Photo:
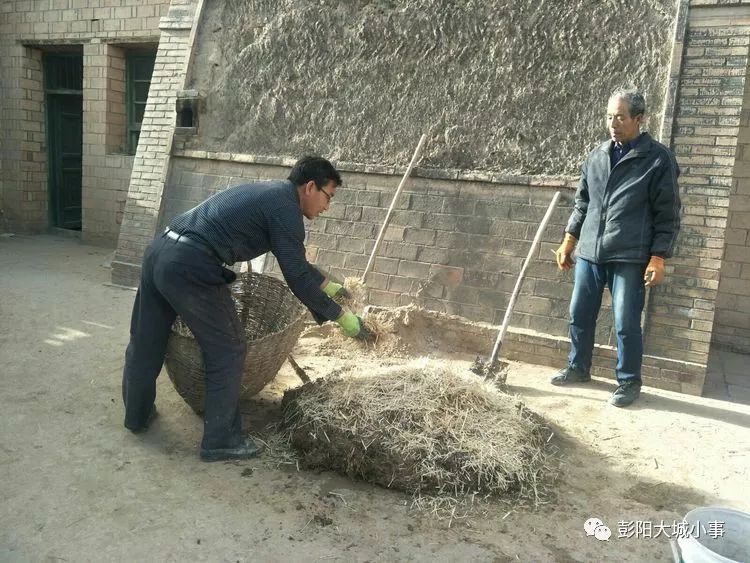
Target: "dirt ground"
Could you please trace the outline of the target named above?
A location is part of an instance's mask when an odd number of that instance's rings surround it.
[[[136,436],[122,429],[120,378],[134,292],[108,286],[110,251],[58,236],[0,237],[0,411],[3,415],[0,451],[0,561],[425,561],[671,561],[671,554],[666,537],[620,537],[620,523],[672,523],[696,505],[723,505],[750,511],[747,487],[750,458],[750,407],[648,388],[633,409],[617,409],[606,404],[614,384],[601,379],[586,387],[556,388],[547,383],[553,368],[513,363],[509,378],[510,389],[550,422],[561,465],[554,496],[536,510],[501,502],[489,503],[485,514],[450,524],[412,510],[407,496],[328,473],[306,472],[260,460],[238,463],[203,464],[196,456],[202,424],[177,394],[165,374],[159,380],[157,403],[161,415],[147,433]],[[278,400],[283,390],[300,383],[287,363],[274,381],[246,408],[247,426],[255,433],[278,414]],[[301,339],[294,356],[312,377],[319,377],[342,361],[370,361],[321,355],[315,336]],[[598,517],[613,530],[609,542],[587,537],[582,526],[589,517]]]

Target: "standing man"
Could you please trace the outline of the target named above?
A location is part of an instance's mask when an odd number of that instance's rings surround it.
[[[592,151],[583,165],[579,188],[576,193],[574,209],[569,219],[563,241],[556,253],[559,269],[568,270],[573,266],[572,254],[577,245],[574,288],[570,306],[570,350],[567,367],[551,378],[553,386],[590,381],[596,322],[605,285],[610,288],[617,338],[617,358],[616,373],[618,386],[609,402],[618,407],[628,406],[640,395],[643,346],[642,341],[641,314],[644,306],[645,286],[659,285],[665,278],[665,259],[672,257],[680,223],[680,201],[677,182],[679,168],[670,150],[640,130],[646,111],[645,97],[635,89],[619,89],[610,96],[607,108],[607,123],[611,139]]]
[[[303,216],[311,220],[327,209],[342,181],[339,172],[325,158],[306,156],[294,165],[287,180],[240,185],[216,194],[194,208],[174,218],[168,229],[150,244],[144,255],[141,280],[134,304],[123,377],[124,426],[136,433],[145,431],[155,415],[156,380],[162,367],[169,334],[176,315],[180,315],[195,336],[201,348],[206,368],[205,427],[199,456],[205,461],[249,458],[260,454],[261,448],[253,440],[242,436],[239,396],[246,348],[246,339],[228,287],[237,276],[223,265],[250,260],[269,251],[273,252],[288,285],[297,298],[306,305],[317,322],[336,321],[346,336],[366,338],[368,334],[360,319],[334,302],[331,298],[344,290],[341,285],[330,281],[308,263],[305,256]]]

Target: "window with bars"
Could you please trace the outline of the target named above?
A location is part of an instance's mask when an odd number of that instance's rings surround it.
[[[129,154],[135,154],[138,143],[155,61],[155,53],[132,52],[127,55],[127,145]]]
[[[49,92],[72,93],[81,93],[83,80],[82,75],[82,55],[77,53],[63,54],[54,53],[45,55],[45,89]]]

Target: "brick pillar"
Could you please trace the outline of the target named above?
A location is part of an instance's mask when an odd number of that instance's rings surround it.
[[[172,0],[167,16],[162,18],[159,26],[161,34],[138,146],[133,166],[127,200],[114,261],[112,265],[112,284],[134,286],[138,284],[141,260],[146,247],[155,235],[162,201],[162,192],[168,171],[175,121],[176,93],[184,88],[191,53],[202,8],[202,0]]]
[[[118,181],[123,173],[128,173],[130,168],[122,169],[130,157],[123,155],[126,138],[125,77],[125,54],[123,49],[94,40],[84,46],[83,103],[83,161],[82,198],[83,240],[90,243],[114,245],[117,237],[116,228],[124,203]]]
[[[0,94],[2,94],[0,120],[0,231],[12,231],[17,229],[20,224],[20,202],[22,198],[22,183],[20,179],[21,139],[23,133],[20,129],[20,111],[17,106],[22,94],[19,84],[21,72],[21,60],[23,56],[23,47],[11,44],[9,35],[0,34],[0,47],[6,56],[0,56]]]
[[[84,45],[83,68],[83,142],[82,211],[83,239],[87,241],[96,237],[101,209],[106,202],[105,197],[109,193],[98,178],[106,153],[107,93],[107,45],[95,39],[89,44]]]
[[[735,163],[731,191],[729,196],[728,221],[725,237],[725,244],[714,321],[713,342],[720,347],[744,353],[750,353],[750,81],[746,80],[741,114],[739,122],[740,126],[735,153]],[[750,37],[745,37],[745,44],[750,43]]]
[[[47,180],[47,160],[44,118],[44,98],[41,51],[28,47],[3,45],[3,52],[11,55],[0,57],[0,72],[2,76],[3,111],[0,120],[2,175],[2,215],[0,219],[0,229],[19,232],[35,232],[46,230],[48,226]]]
[[[647,355],[679,359],[703,368],[703,378],[697,370],[694,376],[681,382],[683,392],[701,393],[714,325],[714,314],[723,262],[726,229],[748,57],[748,37],[750,33],[750,7],[724,7],[708,0],[690,3],[672,138],[672,145],[681,169],[680,186],[683,208],[682,226],[675,257],[667,262],[670,269],[668,283],[654,288],[645,342]],[[746,19],[737,18],[737,9],[746,13]]]

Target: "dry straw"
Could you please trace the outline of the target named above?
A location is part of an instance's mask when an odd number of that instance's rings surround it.
[[[344,286],[351,296],[349,300],[351,307],[358,311],[367,305],[367,297],[368,291],[363,281],[358,277],[346,277],[344,281]]]
[[[367,288],[360,278],[356,277],[346,277],[343,283],[343,286],[349,293],[348,297],[342,297],[338,296],[333,299],[343,307],[350,309],[355,312],[361,311],[367,304]]]
[[[284,417],[281,426],[291,444],[299,452],[301,467],[335,470],[369,482],[411,493],[416,507],[456,518],[456,507],[466,507],[476,498],[503,496],[539,502],[541,477],[545,474],[545,447],[549,432],[532,413],[515,398],[474,377],[452,370],[439,363],[422,359],[367,370],[367,374],[358,373],[354,367],[287,392],[283,401]]]
[[[367,288],[360,278],[356,277],[346,277],[343,284],[344,288],[348,291],[349,297],[336,297],[335,300],[338,304],[354,312],[355,314],[362,315],[364,309],[367,304]],[[372,342],[363,342],[357,341],[358,347],[362,347],[372,349],[376,348],[384,336],[393,332],[393,320],[382,318],[377,315],[368,315],[363,318],[364,326],[373,337]]]

